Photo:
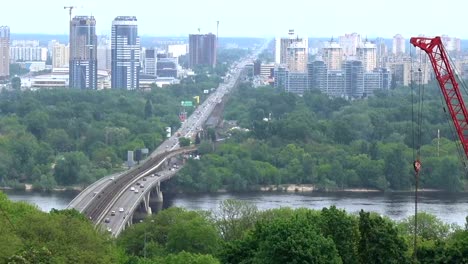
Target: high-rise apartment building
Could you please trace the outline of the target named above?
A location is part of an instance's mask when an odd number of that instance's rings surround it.
[[[189,34],[189,67],[192,68],[196,66],[202,65],[214,67],[216,65],[217,51],[217,40],[216,35],[211,33],[207,34]]]
[[[390,71],[386,68],[377,68],[379,69],[374,69],[374,71],[372,72],[364,73],[364,91],[363,96],[372,96],[376,90],[389,90],[391,85],[391,75]]]
[[[97,49],[97,58],[98,70],[103,70],[110,71],[111,69],[111,44],[110,40],[106,37],[101,37],[98,44]]]
[[[176,58],[177,58],[183,55],[186,55],[188,51],[188,44],[171,44],[167,46],[167,48],[166,53],[170,56]]]
[[[75,16],[70,23],[71,23],[70,30],[70,51],[69,58],[70,56],[69,73],[69,84],[70,88],[83,89],[97,89],[97,46],[96,25],[96,19],[92,16]]]
[[[276,38],[275,41],[275,63],[278,64],[288,64],[288,55],[291,55],[288,50],[291,47],[295,46],[299,46],[303,48],[305,48],[306,58],[308,57],[308,39],[306,38],[299,38],[298,36],[294,37],[294,31],[292,28],[288,33],[288,37],[286,38]],[[305,65],[307,65],[307,61],[306,60]],[[306,67],[308,66],[304,66],[304,70]],[[293,44],[296,43],[298,44]],[[306,71],[305,69],[304,72]]]
[[[35,40],[16,40],[11,42],[10,49],[10,61],[14,62],[47,61],[47,48],[39,46],[39,41]]]
[[[329,42],[325,42],[325,46],[322,50],[322,58],[326,65],[327,65],[327,69],[332,70],[341,70],[342,66],[343,56],[343,50],[340,45],[336,42],[332,40]]]
[[[366,40],[366,41],[362,43],[357,47],[356,51],[357,59],[361,61],[362,61],[364,68],[364,72],[370,72],[374,70],[377,66],[377,50],[376,45]]]
[[[352,34],[345,34],[344,36],[340,36],[338,42],[343,50],[343,55],[348,57],[351,56],[355,56],[356,54],[356,50],[358,46],[361,42],[361,37],[359,34],[355,33],[350,33]]]
[[[461,41],[459,38],[451,37],[450,37],[446,35],[442,35],[441,38],[445,48],[447,52],[460,52],[461,50]]]
[[[323,60],[318,60],[308,63],[308,86],[310,90],[314,89],[318,89],[325,93],[324,88],[326,83],[327,67],[327,66]]]
[[[405,52],[405,45],[406,45],[404,37],[400,34],[398,34],[393,37],[392,53],[395,55],[403,55]]]
[[[9,75],[9,69],[10,59],[9,54],[10,32],[10,28],[7,26],[0,26],[0,80],[4,79],[8,79]]]
[[[344,78],[344,86],[345,94],[350,96],[357,97],[362,97],[364,93],[364,69],[363,62],[358,60],[349,60],[344,62],[343,68]]]
[[[52,67],[55,68],[68,68],[70,59],[69,54],[69,45],[59,44],[61,43],[56,42],[52,49]]]
[[[385,64],[388,59],[388,49],[384,39],[382,38],[377,38],[375,41],[376,46],[377,58],[377,68],[381,68],[385,67]]]
[[[306,73],[307,71],[308,53],[308,46],[307,48],[308,42],[306,38],[305,40],[301,41],[296,41],[290,44],[288,48],[285,50],[287,50],[286,63],[290,72]]]
[[[140,39],[138,35],[138,31],[137,20],[135,16],[119,16],[114,19],[112,26],[111,50],[112,62],[112,70],[111,87],[114,89],[134,90],[139,88],[140,56]]]

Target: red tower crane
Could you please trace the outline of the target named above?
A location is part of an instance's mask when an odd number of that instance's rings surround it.
[[[414,46],[419,48],[427,53],[433,67],[435,75],[440,87],[448,109],[454,124],[457,133],[462,145],[466,157],[468,158],[468,113],[463,100],[462,95],[453,70],[450,64],[449,58],[446,52],[440,37],[429,38],[423,37],[414,37],[410,39],[410,43]]]

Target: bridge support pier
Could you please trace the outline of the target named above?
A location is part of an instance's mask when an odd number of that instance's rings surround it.
[[[145,195],[143,199],[144,204],[145,208],[146,211],[149,216],[150,214],[151,216],[152,212],[150,205],[150,197],[151,191],[146,194]]]
[[[155,186],[151,193],[152,193],[151,199],[153,202],[162,203],[163,201],[163,195],[161,190],[160,189],[160,182],[158,182]]]

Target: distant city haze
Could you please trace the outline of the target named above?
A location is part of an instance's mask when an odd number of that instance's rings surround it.
[[[219,35],[226,37],[268,37],[285,35],[292,27],[300,36],[319,37],[330,37],[352,32],[356,32],[364,36],[390,38],[400,32],[406,39],[422,34],[428,36],[447,35],[464,39],[468,39],[468,33],[463,22],[468,6],[468,2],[457,0],[416,0],[412,1],[404,0],[356,0],[314,1],[294,0],[290,1],[252,0],[227,1],[223,0],[195,0],[161,1],[135,0],[131,1],[113,0],[51,0],[43,1],[31,0],[17,1],[3,0],[0,10],[0,25],[8,25],[13,33],[68,34],[69,13],[63,6],[75,6],[72,15],[94,15],[96,20],[96,33],[110,35],[112,20],[117,16],[136,16],[138,20],[139,34],[155,36],[186,36],[191,33],[211,33],[216,33],[216,21],[219,21]]]

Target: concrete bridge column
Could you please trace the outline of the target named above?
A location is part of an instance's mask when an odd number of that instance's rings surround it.
[[[147,214],[150,215],[152,214],[152,210],[150,206],[150,197],[151,191],[148,191],[145,195],[143,199],[144,204]]]
[[[153,197],[153,201],[161,203],[163,202],[163,195],[161,190],[160,189],[160,182],[158,182],[154,188],[153,191],[154,192]]]

